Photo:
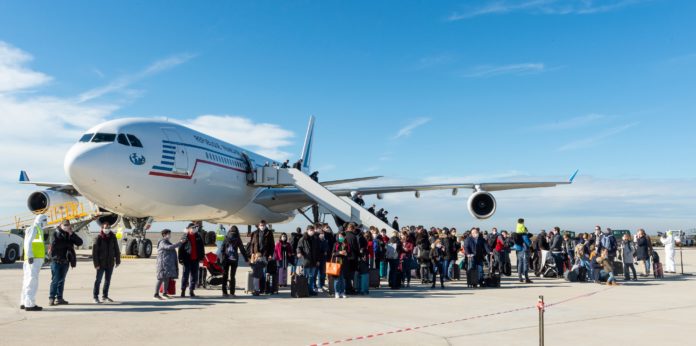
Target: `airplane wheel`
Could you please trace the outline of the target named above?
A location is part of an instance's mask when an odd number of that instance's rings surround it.
[[[137,239],[133,238],[131,239],[129,239],[126,245],[126,255],[132,256],[133,255],[137,255],[138,253],[138,246]]]
[[[141,258],[150,258],[150,257],[152,253],[152,242],[148,239],[143,239],[140,243],[138,247],[138,257]]]
[[[5,257],[1,259],[2,263],[7,264],[11,264],[16,262],[19,258],[19,249],[17,245],[16,244],[12,244],[7,247],[5,254]]]

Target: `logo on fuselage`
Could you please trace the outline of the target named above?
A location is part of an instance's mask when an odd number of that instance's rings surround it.
[[[131,163],[135,165],[143,165],[146,161],[145,157],[143,155],[139,155],[136,153],[132,153],[129,158],[130,158]]]

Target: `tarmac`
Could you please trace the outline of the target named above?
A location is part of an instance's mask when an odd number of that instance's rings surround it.
[[[191,345],[204,344],[269,345],[306,345],[334,343],[364,345],[463,345],[480,344],[503,345],[539,345],[539,314],[536,307],[539,295],[543,295],[546,303],[544,338],[547,345],[671,345],[684,344],[694,332],[696,310],[695,277],[690,275],[666,274],[665,279],[641,278],[636,282],[623,282],[622,275],[616,287],[587,283],[570,283],[560,279],[533,278],[534,284],[520,284],[514,277],[504,277],[500,289],[467,289],[464,281],[446,282],[446,289],[432,289],[415,279],[411,287],[398,290],[372,289],[369,296],[354,296],[339,300],[325,296],[298,299],[289,297],[289,289],[282,289],[280,295],[253,297],[238,289],[236,298],[222,299],[220,289],[198,289],[198,299],[178,298],[167,301],[153,301],[155,257],[148,259],[125,259],[113,274],[110,296],[117,302],[97,305],[91,302],[95,271],[90,259],[82,259],[68,274],[64,297],[71,305],[49,307],[47,298],[51,274],[48,267],[42,268],[37,301],[46,309],[41,312],[23,312],[18,306],[22,276],[21,263],[0,266],[0,345]],[[684,249],[684,273],[696,273],[696,250]],[[248,267],[238,268],[238,287],[245,287]],[[679,255],[677,251],[677,268],[679,272]]]

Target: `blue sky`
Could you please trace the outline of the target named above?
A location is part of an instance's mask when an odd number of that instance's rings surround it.
[[[34,137],[16,133],[49,123],[64,128],[65,136],[50,141],[69,146],[69,135],[92,122],[126,116],[167,117],[206,128],[210,119],[253,128],[271,123],[272,136],[224,138],[242,145],[262,139],[270,143],[260,149],[281,157],[297,158],[309,113],[318,116],[314,165],[325,179],[379,174],[387,176],[385,183],[420,183],[427,181],[565,179],[576,167],[582,170],[578,183],[571,191],[538,193],[557,202],[580,202],[538,217],[583,227],[602,221],[630,226],[693,227],[695,181],[693,177],[696,148],[696,45],[695,2],[622,0],[605,1],[503,0],[442,2],[403,1],[191,2],[1,2],[0,11],[1,70],[21,72],[0,77],[0,108],[8,143],[40,142]],[[11,210],[29,191],[12,185],[20,168],[34,168],[33,177],[62,181],[60,145],[49,153],[39,148],[13,159],[1,182],[11,197],[4,207]],[[457,198],[458,213],[424,215],[413,222],[473,223]],[[510,213],[499,216],[503,219],[533,212],[515,206],[513,193],[499,196]],[[410,195],[384,200],[394,213],[408,214],[410,210],[399,203]],[[590,191],[610,202],[602,206],[577,197]],[[654,200],[661,212],[644,203],[635,207],[636,199]],[[12,144],[3,149],[7,157],[16,152]],[[236,127],[224,133],[245,136]],[[60,107],[59,121],[50,117]]]

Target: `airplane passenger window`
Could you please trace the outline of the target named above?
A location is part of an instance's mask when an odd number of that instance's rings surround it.
[[[140,140],[136,137],[134,135],[128,134],[127,136],[132,146],[142,148],[143,146]]]
[[[91,133],[86,133],[88,134],[84,134],[80,139],[79,142],[89,142],[93,136],[93,134]]]
[[[118,143],[126,146],[130,146],[130,145],[125,135],[123,134],[119,134],[117,137],[117,141]]]
[[[113,142],[116,138],[116,134],[102,133],[99,133],[95,134],[91,141],[91,142],[95,143],[108,142]]]

